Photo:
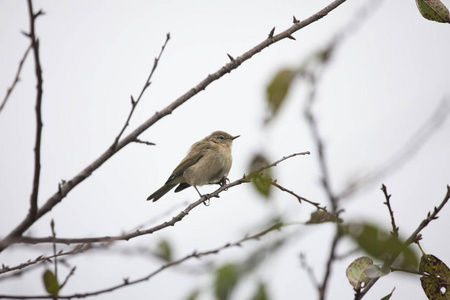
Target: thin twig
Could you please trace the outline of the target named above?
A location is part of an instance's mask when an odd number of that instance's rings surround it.
[[[76,269],[76,267],[73,267],[70,272],[66,277],[62,284],[60,286],[59,290],[63,290],[61,289],[65,286],[69,279],[74,273]],[[59,299],[59,296],[58,297]]]
[[[150,142],[141,140],[137,138],[134,140],[134,142],[143,144],[151,146],[155,145],[155,143]]]
[[[131,109],[126,121],[124,125],[119,133],[115,139],[114,143],[112,144],[111,148],[115,148],[117,145],[122,135],[127,127],[136,107],[141,99],[146,90],[151,84],[151,79],[157,67],[163,53],[167,44],[170,39],[170,33],[166,33],[166,39],[164,43],[161,48],[159,55],[154,60],[153,66],[151,71],[137,99],[135,101],[132,95],[131,98]],[[147,141],[146,144],[150,144]],[[137,137],[136,140],[137,142]]]
[[[213,82],[217,80],[233,70],[238,68],[240,65],[271,45],[283,39],[289,38],[293,33],[319,20],[345,2],[347,0],[335,0],[323,9],[302,21],[294,24],[289,28],[276,35],[269,39],[267,38],[259,44],[233,60],[229,62],[217,71],[209,75],[193,88],[174,101],[165,108],[155,114],[118,142],[114,149],[110,147],[94,161],[90,164],[82,171],[65,184],[38,209],[35,218],[27,217],[22,220],[15,228],[0,241],[0,252],[8,247],[13,239],[21,236],[38,219],[47,213],[65,197],[71,190],[88,177],[104,163],[115,154],[128,144],[134,142],[139,135],[164,117],[170,114],[181,105],[206,88]]]
[[[307,263],[305,255],[302,253],[300,253],[300,259],[301,267],[305,270],[308,275],[310,279],[310,280],[314,286],[315,287],[319,290],[320,288],[318,281],[314,273],[314,271],[312,267]]]
[[[7,90],[7,92],[0,106],[0,112],[2,111],[5,105],[16,85],[20,80],[20,74],[24,63],[28,55],[28,54],[32,48],[32,44],[31,43],[28,47],[19,63],[19,66],[15,76],[14,80],[12,84]]]
[[[331,271],[332,265],[336,257],[335,254],[338,243],[341,239],[341,235],[337,226],[336,224],[336,232],[335,234],[330,248],[328,260],[327,259],[325,274],[321,286],[320,284],[318,289],[319,293],[319,298],[320,300],[324,300],[325,299],[327,287],[331,273]]]
[[[35,111],[36,109],[36,132],[34,152],[34,171],[32,191],[30,199],[30,205],[28,217],[34,222],[37,218],[38,204],[37,206],[40,177],[40,170],[41,166],[40,161],[41,142],[42,132],[42,111],[41,113],[43,90],[43,80],[39,52],[39,41],[35,34],[35,21],[39,15],[44,14],[40,11],[34,14],[32,3],[32,0],[28,0],[28,8],[30,23],[30,28],[29,37],[31,40],[31,44],[34,56],[35,66],[35,73],[37,81],[36,88],[37,90]]]
[[[297,198],[299,202],[304,201],[311,204],[311,205],[315,206],[318,210],[327,211],[325,207],[320,206],[320,203],[309,200],[308,199],[301,196],[290,190],[289,190],[282,186],[277,183],[276,181],[272,180],[271,179],[270,184],[276,187],[282,191],[286,192],[292,195]]]
[[[6,273],[14,271],[22,270],[33,265],[35,265],[39,263],[51,261],[51,259],[55,259],[57,257],[68,256],[76,254],[82,253],[90,249],[92,249],[92,245],[88,244],[77,244],[74,248],[68,251],[62,252],[60,252],[55,255],[45,256],[41,255],[34,259],[35,260],[30,260],[25,263],[22,263],[18,265],[12,267],[6,266],[3,265],[1,269],[0,270],[0,275]],[[10,276],[16,276],[14,274]],[[3,280],[6,277],[2,277]],[[18,271],[21,272],[23,271]]]
[[[393,253],[390,257],[384,264],[383,269],[388,269],[401,253],[407,247],[418,240],[419,233],[433,220],[438,218],[438,214],[442,209],[446,205],[450,198],[450,186],[447,184],[447,191],[445,196],[441,203],[438,207],[434,207],[433,213],[429,212],[426,218],[421,222],[417,228],[409,237],[404,243],[402,249],[396,253]],[[363,298],[365,294],[369,291],[378,280],[380,278],[373,278],[369,282],[359,293],[355,295],[355,300],[359,300]]]
[[[56,247],[56,243],[53,242],[52,245],[54,257],[54,262],[53,260],[54,266],[54,274],[55,278],[58,278],[58,274],[57,263],[58,259],[57,258]],[[55,239],[56,239],[56,235],[54,225],[54,221],[52,218],[51,223],[52,238]]]
[[[398,237],[399,229],[399,227],[397,227],[395,222],[394,213],[390,204],[390,200],[391,196],[392,195],[388,194],[386,186],[383,183],[381,189],[383,192],[386,200],[384,203],[388,208],[391,220],[392,227],[392,231],[391,233],[394,237]]]

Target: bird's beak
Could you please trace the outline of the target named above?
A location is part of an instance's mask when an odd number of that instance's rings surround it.
[[[232,141],[233,140],[237,138],[241,136],[239,135],[232,137]]]

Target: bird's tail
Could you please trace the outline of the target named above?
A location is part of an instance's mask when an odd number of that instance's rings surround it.
[[[163,196],[178,184],[166,184],[150,195],[147,199],[147,201],[152,200],[153,198],[153,202],[157,201],[159,199]]]

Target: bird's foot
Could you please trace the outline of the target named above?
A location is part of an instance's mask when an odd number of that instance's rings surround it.
[[[225,185],[231,181],[226,177],[224,177],[218,182],[221,187]]]

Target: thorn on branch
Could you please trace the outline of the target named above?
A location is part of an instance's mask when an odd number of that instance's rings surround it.
[[[292,40],[297,40],[291,35],[289,35],[288,38]]]
[[[21,32],[25,37],[30,38],[31,38],[31,34],[24,31],[21,31]]]
[[[136,105],[136,101],[135,101],[133,96],[131,94],[130,97],[132,106],[135,106]]]
[[[275,29],[275,27],[273,27],[268,36],[268,38],[273,38]]]
[[[35,14],[33,16],[34,20],[35,19],[40,16],[43,15],[45,15],[45,12],[41,10],[40,10]]]
[[[233,63],[234,59],[231,55],[227,53],[227,55],[231,62],[232,61]]]
[[[295,24],[300,22],[294,15],[293,18],[293,23]]]

